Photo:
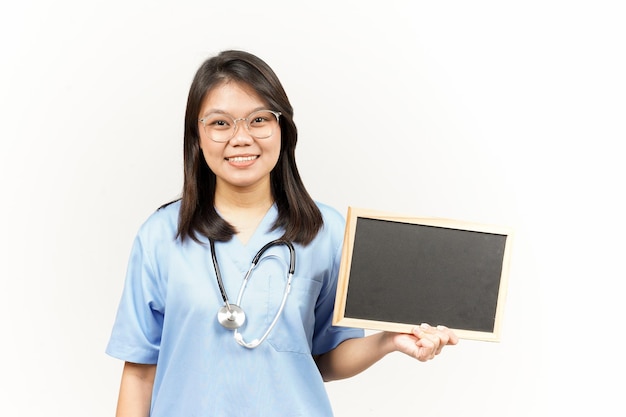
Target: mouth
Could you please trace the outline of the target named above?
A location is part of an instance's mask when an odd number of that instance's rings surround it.
[[[237,163],[253,161],[259,157],[258,155],[253,155],[249,156],[244,156],[226,157],[225,159],[226,161],[231,162]]]

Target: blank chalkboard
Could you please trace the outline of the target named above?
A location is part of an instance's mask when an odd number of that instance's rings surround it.
[[[462,338],[478,340],[499,341],[502,311],[506,290],[512,231],[505,227],[472,223],[459,220],[409,217],[360,209],[349,208],[348,212],[333,324],[340,326],[358,327],[367,329],[409,332],[416,324],[444,325],[452,329]]]

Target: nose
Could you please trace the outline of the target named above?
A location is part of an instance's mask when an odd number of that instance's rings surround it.
[[[229,140],[233,145],[237,144],[241,145],[248,144],[254,141],[254,139],[249,132],[247,126],[247,119],[245,118],[234,119],[235,131],[234,136]]]

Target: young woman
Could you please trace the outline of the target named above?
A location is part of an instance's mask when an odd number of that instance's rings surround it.
[[[378,333],[365,337],[362,330],[337,327],[331,325],[345,219],[331,207],[312,201],[301,180],[295,161],[297,133],[289,100],[277,76],[262,59],[242,51],[225,51],[207,60],[199,69],[190,88],[185,119],[184,144],[184,182],[182,198],[157,210],[140,228],[132,250],[125,285],[107,353],[125,361],[117,409],[118,417],[227,416],[333,416],[323,382],[350,377],[363,371],[392,351],[401,351],[421,361],[432,359],[447,345],[457,344],[458,337],[446,327],[417,326],[412,334]]]

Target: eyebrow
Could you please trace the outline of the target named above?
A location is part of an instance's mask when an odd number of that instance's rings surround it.
[[[237,118],[233,116],[233,115],[226,111],[218,109],[209,109],[203,114],[201,118],[204,118],[211,114],[217,113],[218,114],[228,115],[234,119],[238,119]],[[246,115],[246,117],[253,113],[257,111],[263,110],[267,110],[269,109],[265,106],[260,106],[255,108]]]

